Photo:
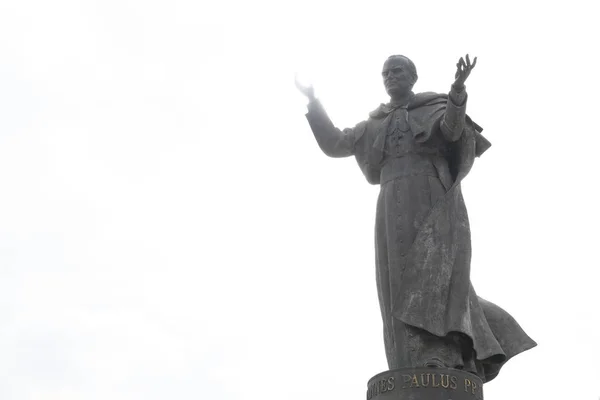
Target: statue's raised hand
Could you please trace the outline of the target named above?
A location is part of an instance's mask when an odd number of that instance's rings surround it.
[[[466,58],[466,63],[464,58],[461,57],[457,65],[457,71],[455,75],[455,83],[452,85],[458,89],[462,89],[464,86],[466,80],[476,65],[477,57],[475,57],[472,64],[470,60],[468,53],[465,58]]]
[[[295,80],[295,84],[299,91],[304,95],[311,101],[315,99],[314,90],[313,86],[311,85],[304,85],[299,81],[298,76],[296,73]]]

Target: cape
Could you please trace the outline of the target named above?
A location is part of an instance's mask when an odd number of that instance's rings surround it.
[[[389,105],[381,104],[378,108],[371,112],[369,120],[361,122],[354,128],[356,145],[355,156],[358,164],[369,183],[378,185],[380,178],[380,167],[384,138],[378,126],[385,123],[395,109]],[[424,142],[435,136],[445,111],[449,95],[429,92],[415,94],[412,98],[407,107],[409,111],[409,123],[417,141]],[[458,179],[459,171],[463,175],[461,179],[467,174],[472,166],[474,157],[482,155],[492,144],[481,134],[482,129],[467,116],[467,127],[459,142],[452,143],[449,162],[454,181]],[[473,149],[472,153],[461,148],[465,145]]]

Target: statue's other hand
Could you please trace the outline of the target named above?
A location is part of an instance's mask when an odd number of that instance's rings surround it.
[[[457,71],[455,75],[455,79],[454,86],[459,89],[463,88],[466,80],[476,65],[477,57],[474,58],[473,63],[471,63],[468,53],[465,58],[466,58],[466,63],[464,58],[462,56],[459,61],[456,65],[457,65]]]
[[[314,100],[315,98],[314,93],[314,89],[312,85],[304,85],[299,81],[298,74],[296,74],[295,77],[295,84],[299,91],[304,95],[310,100]]]

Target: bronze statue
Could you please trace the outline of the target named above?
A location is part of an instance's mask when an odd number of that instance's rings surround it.
[[[478,375],[485,383],[495,378],[503,364],[512,357],[536,345],[509,314],[499,307],[477,296],[470,281],[471,244],[469,223],[460,184],[471,168],[475,158],[481,156],[491,145],[481,134],[482,129],[466,115],[467,92],[464,84],[476,64],[476,57],[472,63],[468,55],[459,60],[454,82],[448,95],[429,92],[414,94],[412,89],[418,77],[414,63],[405,56],[395,55],[388,58],[383,65],[382,78],[391,100],[371,112],[368,120],[358,123],[355,127],[342,130],[335,128],[315,94],[312,86],[303,86],[296,81],[298,88],[309,100],[307,118],[320,148],[329,157],[345,157],[354,155],[368,182],[380,185],[376,217],[376,280],[383,323],[385,350],[390,369],[425,367],[458,369]]]

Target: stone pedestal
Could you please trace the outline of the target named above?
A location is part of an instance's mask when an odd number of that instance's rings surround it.
[[[483,400],[483,381],[477,376],[464,371],[448,368],[403,368],[380,373],[369,380],[366,400]]]

